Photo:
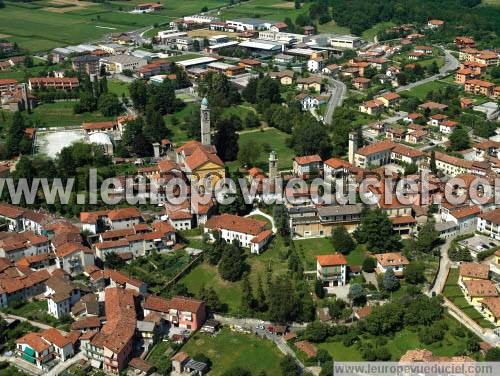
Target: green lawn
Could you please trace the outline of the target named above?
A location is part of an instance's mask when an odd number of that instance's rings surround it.
[[[403,91],[402,93],[405,94],[415,97],[419,98],[421,100],[425,100],[427,93],[432,91],[434,90],[441,89],[449,85],[449,84],[446,83],[441,81],[431,81],[415,87],[410,90]]]
[[[329,22],[324,24],[318,24],[318,31],[321,33],[326,33],[345,34],[350,34],[350,29],[347,27],[340,26],[333,20]]]
[[[375,36],[379,33],[392,27],[396,25],[392,22],[381,22],[374,25],[374,26],[369,29],[365,30],[362,34],[362,38],[367,41],[369,42],[373,42]]]
[[[417,330],[406,328],[398,332],[391,337],[386,337],[387,341],[387,348],[391,355],[393,361],[399,360],[404,353],[409,350],[419,348],[424,348],[430,350],[435,356],[452,356],[464,352],[466,345],[466,337],[460,337],[455,333],[460,326],[463,330],[463,333],[467,333],[467,329],[450,316],[446,315],[443,319],[449,327],[442,341],[437,342],[429,345],[424,344],[419,340]],[[359,350],[359,342],[353,346],[347,347],[338,341],[319,343],[317,347],[327,350],[336,361],[359,361],[363,360],[362,356]],[[367,336],[360,341],[365,342],[374,342],[374,339]]]
[[[316,256],[335,253],[332,243],[330,238],[315,238],[311,239],[306,239],[294,240],[295,246],[303,262],[305,270],[315,270],[316,266]],[[360,266],[363,262],[365,255],[364,249],[362,245],[359,245],[354,251],[347,255],[345,255],[347,262],[351,265],[356,265]]]
[[[59,127],[80,125],[84,122],[94,122],[112,120],[114,117],[105,117],[99,112],[76,114],[73,111],[74,101],[63,102],[59,102],[42,104],[34,109],[32,114],[28,116],[38,127]]]
[[[254,376],[263,370],[269,375],[276,375],[280,374],[279,362],[283,358],[282,354],[270,340],[260,338],[256,336],[237,332],[233,332],[227,328],[224,328],[214,337],[198,332],[184,345],[181,351],[187,352],[191,357],[198,353],[202,353],[209,357],[213,365],[210,375],[220,375],[229,369],[238,366],[250,370]]]
[[[216,266],[209,265],[208,263],[202,263],[194,268],[185,276],[180,280],[188,289],[193,295],[198,295],[202,286],[214,288],[222,303],[227,304],[230,313],[238,315],[241,301],[242,288],[241,281],[235,282],[225,281],[220,277]],[[249,255],[247,261],[250,266],[250,271],[249,278],[254,289],[256,289],[259,276],[264,283],[268,267],[272,268],[273,275],[284,274],[287,270],[287,264],[285,250],[281,238],[275,238],[265,252],[260,255]]]
[[[108,91],[117,95],[121,97],[124,93],[126,97],[130,96],[129,89],[129,84],[122,81],[111,79],[112,80],[108,80]]]
[[[292,166],[292,162],[295,155],[294,151],[286,145],[286,141],[290,136],[287,134],[276,129],[269,129],[265,130],[260,130],[252,132],[240,134],[239,141],[239,145],[241,145],[249,140],[253,140],[257,143],[263,146],[259,158],[255,161],[255,165],[262,168],[267,171],[269,153],[265,150],[273,150],[277,153],[279,161],[279,169],[290,169]],[[231,170],[235,170],[241,166],[241,164],[238,160],[227,164]]]
[[[186,53],[188,54],[184,54],[172,56],[165,59],[166,60],[172,62],[177,62],[192,59],[196,58],[201,57],[201,55],[193,53]]]
[[[443,290],[443,295],[447,298],[454,304],[463,312],[473,320],[477,322],[481,326],[487,328],[494,328],[493,324],[484,318],[466,299],[461,289],[458,285],[459,271],[457,268],[451,268],[449,274]]]
[[[183,251],[175,251],[177,252],[166,254],[152,253],[145,257],[136,258],[122,268],[125,273],[132,277],[140,280],[148,284],[148,288],[153,292],[157,294],[165,293],[164,285],[169,281],[188,264],[191,260],[189,255]]]
[[[161,341],[154,346],[148,354],[146,360],[151,364],[156,367],[160,374],[164,374],[165,370],[169,369],[171,364],[170,357],[172,350],[170,346],[170,343],[165,341]]]

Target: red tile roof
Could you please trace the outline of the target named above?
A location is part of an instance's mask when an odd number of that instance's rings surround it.
[[[328,266],[347,265],[347,262],[344,256],[340,253],[335,253],[337,254],[323,255],[316,256],[316,258],[319,264],[323,267]]]
[[[317,163],[322,161],[321,157],[319,155],[315,154],[315,155],[302,156],[298,156],[293,159],[300,165],[303,165],[311,163]]]
[[[462,263],[459,268],[459,272],[460,276],[478,279],[489,279],[489,265],[485,264],[471,263]]]
[[[236,215],[228,214],[223,214],[221,215],[213,216],[205,223],[205,227],[214,230],[218,230],[223,229],[242,233],[249,234],[256,236],[262,231],[263,231],[266,224],[266,222],[250,218],[240,217]]]

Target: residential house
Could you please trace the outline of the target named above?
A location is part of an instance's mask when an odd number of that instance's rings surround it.
[[[321,72],[325,65],[326,59],[325,59],[321,56],[317,56],[317,57],[309,59],[307,63],[307,68],[309,72],[318,73],[316,72]]]
[[[6,232],[0,233],[0,256],[8,259],[12,261],[16,261],[29,256],[33,256],[42,254],[46,254],[51,252],[50,242],[47,236],[43,235],[36,235],[32,230],[18,233]]]
[[[62,270],[71,275],[82,273],[86,266],[94,265],[94,252],[89,248],[78,242],[67,242],[55,247],[56,263],[57,267]]]
[[[367,113],[367,114],[376,116],[384,111],[384,103],[376,99],[372,100],[370,100],[362,103],[359,107],[359,111],[363,113]]]
[[[376,98],[378,101],[382,102],[385,107],[394,107],[398,106],[400,102],[400,98],[401,98],[399,94],[392,92],[387,92]]]
[[[433,30],[442,28],[444,26],[445,22],[441,20],[436,19],[432,19],[427,22],[427,26],[428,28]]]
[[[345,286],[347,282],[347,262],[344,256],[340,252],[335,254],[325,255],[316,256],[317,264],[317,279],[323,282],[324,285],[328,287],[341,286]]]
[[[352,79],[352,83],[355,88],[359,90],[363,90],[368,89],[371,85],[371,80],[367,78],[363,77],[356,77]]]
[[[480,308],[482,304],[482,300],[486,298],[493,298],[498,297],[498,292],[495,283],[489,280],[475,279],[468,280],[464,280],[463,283],[458,285],[461,287],[467,301],[474,306]]]
[[[392,268],[393,271],[396,276],[401,277],[404,275],[404,271],[406,267],[409,263],[408,259],[399,252],[390,252],[386,253],[378,254],[375,255],[377,262],[376,273],[387,273],[388,268]]]
[[[45,280],[46,290],[44,294],[47,299],[48,305],[48,313],[57,318],[61,318],[62,316],[70,314],[72,306],[80,299],[81,295],[80,289],[78,288],[69,281],[61,277],[53,276],[46,281]]]
[[[298,177],[302,178],[306,178],[314,175],[318,175],[322,172],[323,164],[321,157],[315,153],[315,155],[301,156],[295,157],[293,161],[293,174]]]
[[[205,223],[204,232],[208,234],[211,240],[214,240],[214,232],[219,232],[220,237],[230,244],[234,240],[238,240],[243,248],[250,248],[251,253],[259,254],[270,241],[273,235],[272,231],[266,229],[267,223],[263,221],[229,214],[223,214],[221,215],[213,216]]]
[[[206,311],[205,302],[192,298],[180,296],[176,296],[170,299],[167,299],[152,295],[148,295],[144,301],[143,306],[145,316],[153,312],[159,313],[163,318],[173,326],[187,329],[193,331],[200,329],[203,325],[206,319]]]
[[[322,78],[318,76],[311,76],[307,77],[299,77],[296,82],[297,84],[297,88],[300,90],[312,90],[317,93],[321,92],[323,87]]]
[[[477,228],[477,218],[481,211],[479,207],[475,205],[471,206],[459,207],[455,207],[444,205],[442,205],[440,210],[441,212],[441,218],[444,223],[450,221],[456,223],[459,227],[459,231],[464,231]]]
[[[486,319],[490,321],[496,326],[500,326],[500,297],[496,296],[497,297],[487,297],[482,299],[481,304],[481,311],[483,315]]]
[[[439,129],[441,133],[446,134],[451,134],[455,130],[458,125],[458,122],[449,120],[443,120],[439,125]]]

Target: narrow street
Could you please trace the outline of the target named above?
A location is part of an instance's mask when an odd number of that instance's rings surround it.
[[[331,95],[326,108],[324,117],[323,122],[326,124],[331,124],[334,109],[338,107],[342,106],[343,100],[346,94],[347,89],[345,84],[342,81],[336,80],[328,76],[320,76],[326,79],[329,83],[329,92]]]
[[[411,89],[415,87],[423,84],[429,82],[438,80],[451,71],[456,70],[460,64],[458,60],[447,50],[441,47],[442,51],[444,52],[445,58],[445,63],[440,69],[438,74],[434,75],[412,83],[402,86],[398,87],[395,91],[400,92]]]

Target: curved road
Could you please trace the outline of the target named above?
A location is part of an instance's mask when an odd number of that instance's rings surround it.
[[[395,91],[398,92],[411,89],[422,84],[433,81],[438,80],[451,71],[456,70],[460,65],[459,61],[447,50],[441,47],[441,48],[445,55],[445,63],[440,69],[439,73],[437,74],[423,79],[403,86],[398,87]]]

